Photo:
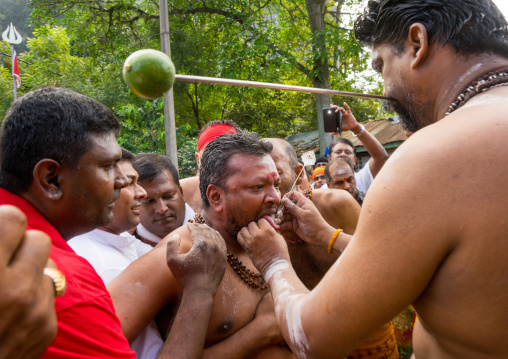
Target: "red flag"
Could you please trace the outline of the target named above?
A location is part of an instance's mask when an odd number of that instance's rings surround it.
[[[16,52],[14,50],[13,57],[13,64],[12,68],[13,70],[13,76],[16,78],[16,82],[18,88],[21,84],[21,80],[18,63]]]

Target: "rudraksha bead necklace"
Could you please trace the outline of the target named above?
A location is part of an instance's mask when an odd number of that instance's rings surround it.
[[[265,282],[261,274],[253,272],[249,269],[231,252],[227,249],[227,261],[242,280],[253,289],[259,289],[262,291],[268,289],[269,286]],[[206,224],[205,220],[200,213],[196,213],[193,220],[188,221],[201,224]]]
[[[489,72],[481,77],[471,82],[450,106],[446,114],[446,116],[450,114],[464,105],[468,101],[475,96],[490,89],[497,87],[504,86],[508,86],[508,68],[503,68],[495,71]]]
[[[304,196],[310,200],[312,200],[312,188],[307,188],[309,189],[304,190]]]

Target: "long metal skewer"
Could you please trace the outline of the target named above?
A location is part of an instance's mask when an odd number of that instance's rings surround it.
[[[294,190],[295,186],[303,171],[305,167],[302,167],[302,169],[299,174],[296,178],[296,179],[291,188],[289,192],[288,193],[292,192]]]
[[[227,79],[219,78],[188,75],[176,75],[174,80],[185,82],[202,83],[228,85],[246,87],[251,87],[282,90],[303,92],[318,93],[336,95],[351,97],[368,98],[383,100],[389,100],[389,97],[377,95],[334,90],[300,86],[296,86],[263,82]]]
[[[285,207],[281,204],[282,205],[278,206],[276,213],[276,219],[280,220],[284,212]],[[298,180],[305,168],[306,167],[302,167],[302,168],[296,179],[293,184],[291,188],[287,193],[288,194],[292,192],[295,188],[296,184]]]

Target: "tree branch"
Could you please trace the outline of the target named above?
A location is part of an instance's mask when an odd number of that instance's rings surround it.
[[[181,15],[192,14],[203,13],[220,15],[234,20],[242,25],[246,22],[239,14],[221,9],[210,8],[205,6],[203,7],[183,9],[173,8],[170,12],[169,10],[169,15],[177,15],[175,14]]]
[[[331,27],[337,30],[342,30],[347,32],[351,32],[354,30],[338,26],[332,23],[325,21],[325,23],[326,25]]]

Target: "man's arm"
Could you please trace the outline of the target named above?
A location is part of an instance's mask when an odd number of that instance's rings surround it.
[[[367,151],[371,156],[369,163],[369,167],[373,177],[375,178],[385,163],[388,158],[388,154],[379,141],[369,132],[365,129],[363,125],[359,124],[352,113],[347,103],[344,103],[344,107],[339,107],[333,104],[332,107],[336,108],[336,113],[339,109],[342,113],[342,131],[351,131],[355,134]]]
[[[180,183],[184,199],[187,204],[196,212],[201,212],[202,208],[202,204],[199,187],[199,177],[195,176],[196,177],[189,177],[184,179],[180,179]]]
[[[192,249],[192,242],[188,226],[182,226],[167,236],[153,249],[138,259],[134,261],[117,277],[107,284],[107,288],[111,296],[115,309],[116,314],[120,320],[124,334],[130,343],[134,340],[156,315],[160,310],[168,305],[178,305],[183,294],[182,287],[178,282],[168,266],[167,261],[167,243],[176,234],[180,237],[179,252],[183,253]]]
[[[190,229],[193,240],[193,248],[186,254],[178,254],[177,246],[181,243],[177,236],[167,243],[167,263],[178,282],[183,288],[182,299],[177,314],[167,338],[158,358],[198,358],[202,356],[206,333],[215,294],[224,274],[226,266],[226,246],[224,241],[218,233],[205,225],[189,224]]]
[[[420,141],[402,156],[391,161],[381,177],[376,180],[363,207],[355,236],[345,251],[313,291],[309,293],[296,276],[290,264],[285,241],[263,220],[251,224],[240,232],[238,240],[250,254],[253,262],[269,283],[274,297],[276,317],[286,340],[296,355],[321,358],[345,356],[358,345],[360,341],[393,317],[422,294],[444,260],[456,248],[458,235],[450,224],[451,217],[442,214],[450,210],[447,206],[448,200],[438,188],[446,188],[448,177],[437,178],[425,176],[425,173],[445,173],[449,164],[439,156],[439,150],[424,153],[419,149],[425,141]],[[298,212],[288,208],[297,217]],[[322,328],[327,328],[326,334],[322,334]],[[418,191],[414,189],[414,184],[418,184]]]
[[[0,299],[0,358],[39,358],[56,336],[57,324],[54,306],[54,289],[52,281],[42,274],[48,260],[51,241],[47,235],[38,231],[26,231],[27,222],[24,214],[16,207],[5,205],[0,207],[0,287],[2,291]]]
[[[300,238],[307,243],[321,247],[327,248],[332,237],[339,228],[335,220],[326,221],[316,207],[312,201],[304,197],[301,193],[296,192],[292,192],[283,198],[282,202],[289,211],[283,215],[280,225],[280,232],[286,235],[293,232]],[[341,231],[334,240],[333,251],[338,254],[342,252],[350,242],[352,236]],[[346,193],[352,200],[356,202],[350,194]],[[356,227],[357,218],[354,222]],[[355,229],[348,228],[353,232]],[[330,190],[334,192],[339,190]]]
[[[320,213],[329,225],[335,228],[339,228],[343,229],[345,233],[352,234],[355,232],[361,208],[358,203],[351,194],[344,190],[330,189],[319,189],[312,192],[312,201]]]

